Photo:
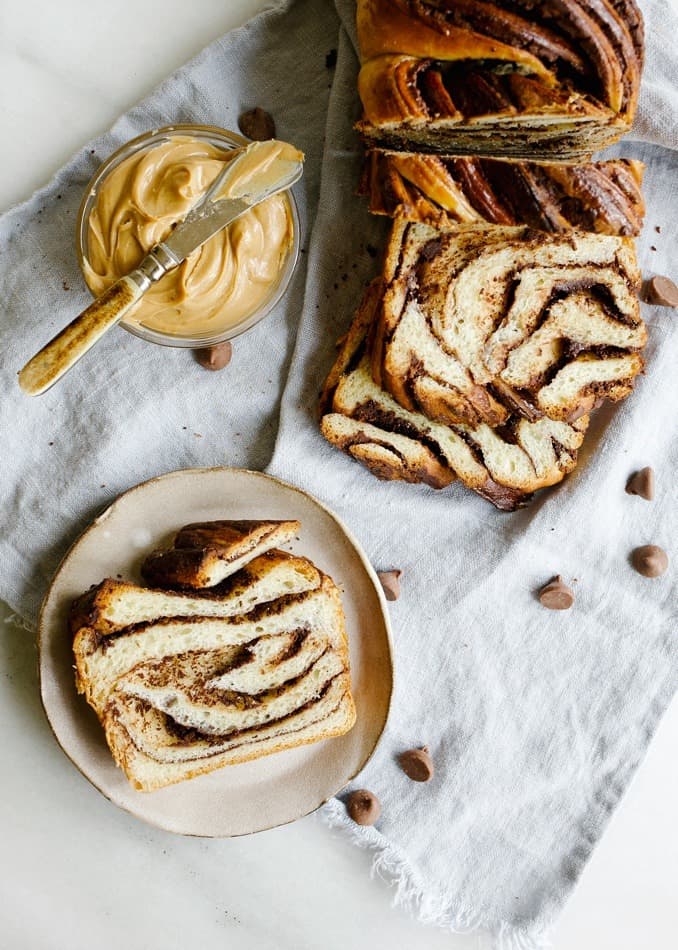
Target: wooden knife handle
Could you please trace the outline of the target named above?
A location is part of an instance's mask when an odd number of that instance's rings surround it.
[[[33,396],[42,394],[67,372],[100,338],[104,333],[117,323],[142,295],[143,289],[128,275],[116,282],[29,360],[18,375],[19,385],[24,392]]]

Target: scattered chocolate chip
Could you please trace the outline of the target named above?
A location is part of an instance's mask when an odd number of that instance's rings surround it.
[[[668,564],[668,557],[665,551],[657,545],[644,545],[633,550],[631,557],[632,564],[636,571],[645,577],[652,578],[662,575],[667,570]]]
[[[333,48],[326,54],[325,61],[325,65],[327,69],[332,69],[336,66],[337,58],[337,49]]]
[[[399,579],[403,571],[397,570],[383,571],[376,572],[381,583],[387,600],[394,601],[398,599],[400,595],[400,583]]]
[[[62,286],[64,291],[69,291],[70,289],[70,287],[66,280],[62,281]]]
[[[661,232],[661,226],[657,225],[654,229],[656,233],[660,234]]]
[[[378,250],[376,247],[370,244],[366,244],[366,250],[369,255],[373,258],[377,257]]]
[[[419,749],[411,749],[404,752],[399,756],[399,763],[402,769],[411,780],[419,782],[427,782],[433,777],[434,771],[434,766],[427,747],[425,746]]]
[[[252,109],[244,112],[238,117],[238,126],[241,132],[250,139],[258,141],[263,141],[275,138],[276,130],[274,119],[270,114],[260,107],[256,107]]]
[[[548,609],[557,610],[565,610],[570,608],[574,602],[574,592],[562,581],[562,577],[558,575],[541,588],[539,592],[539,599],[541,604]]]
[[[656,246],[652,245],[650,248],[651,251],[656,252],[657,250]]]
[[[639,496],[649,501],[653,500],[655,492],[655,486],[654,473],[652,467],[644,467],[629,478],[626,485],[626,493]]]
[[[365,789],[361,789],[352,792],[347,799],[346,807],[349,815],[356,824],[367,826],[375,824],[381,813],[381,805],[377,797],[371,792]]]
[[[658,275],[645,282],[643,297],[648,303],[670,307],[678,307],[678,287],[670,278]]]
[[[230,363],[232,356],[232,346],[230,342],[225,342],[220,344],[201,349],[195,351],[195,356],[198,363],[205,368],[213,371],[217,371],[223,369]]]

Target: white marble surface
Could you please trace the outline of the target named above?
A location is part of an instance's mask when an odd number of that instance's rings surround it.
[[[482,936],[459,937],[421,926],[390,906],[391,894],[385,882],[369,878],[369,858],[312,817],[274,832],[222,842],[179,838],[143,825],[110,805],[79,775],[54,743],[39,706],[34,638],[11,624],[0,623],[0,710],[5,764],[1,801],[0,944],[14,950],[145,948],[200,947],[204,950],[235,946],[249,950],[339,950],[427,950],[488,947]],[[157,2],[82,0],[4,0],[0,5],[0,116],[3,154],[0,166],[0,211],[30,196],[80,145],[104,129],[162,78],[213,39],[266,5],[262,0],[172,0]],[[673,910],[678,887],[677,802],[678,798],[678,707],[674,704],[662,724],[648,754],[556,928],[555,950],[667,950],[678,945]]]

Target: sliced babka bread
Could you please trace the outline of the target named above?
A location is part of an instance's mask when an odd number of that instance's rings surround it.
[[[321,432],[328,441],[349,454],[381,479],[424,483],[435,488],[444,488],[456,478],[503,510],[512,510],[526,503],[534,491],[557,483],[575,467],[579,449],[588,425],[588,415],[570,423],[541,418],[530,421],[513,412],[501,427],[491,428],[483,423],[473,426],[460,423],[445,425],[434,422],[421,413],[406,410],[374,382],[365,348],[365,339],[370,330],[370,318],[378,309],[383,281],[377,280],[367,290],[354,322],[339,350],[321,396]]]
[[[524,505],[535,491],[557,483],[575,467],[579,449],[588,425],[588,415],[570,423],[544,418],[531,422],[514,414],[498,429],[482,423],[473,427],[463,424],[445,425],[433,422],[422,414],[406,410],[375,384],[369,371],[366,357],[337,386],[331,405],[332,410],[321,417],[321,431],[325,438],[360,462],[379,478],[425,483],[434,488],[444,488],[457,477],[467,486],[502,510],[513,510]]]
[[[525,225],[548,232],[567,231],[573,228],[607,234],[636,236],[640,231],[644,213],[644,204],[640,188],[644,166],[638,161],[618,159],[613,161],[577,164],[522,162],[484,158],[439,156],[428,154],[371,149],[367,154],[360,191],[368,197],[370,212],[444,228],[486,223],[508,226]]]
[[[155,552],[148,556],[142,566],[142,575],[147,582],[159,587],[182,588],[206,588],[215,586],[234,573],[255,557],[293,539],[300,527],[299,521],[273,521],[246,520],[242,521],[220,521],[209,523],[199,523],[185,526],[175,536],[172,549]]]
[[[439,423],[500,426],[514,413],[532,422],[543,417],[558,421],[574,421],[604,399],[619,401],[631,392],[635,378],[642,369],[646,333],[636,293],[641,282],[632,239],[579,231],[551,234],[527,228],[489,226],[447,231],[396,221],[387,252],[384,284],[372,327],[370,343],[372,375],[376,384],[391,394],[402,407]]]
[[[136,788],[149,791],[220,767],[347,732],[356,720],[351,694],[348,643],[339,591],[333,582],[306,559],[274,551],[259,555],[218,586],[188,594],[107,580],[75,601],[70,614],[77,687],[99,716],[115,759]],[[181,529],[177,542],[192,545],[183,550],[199,551],[194,545],[201,542],[211,551],[215,540],[225,540],[223,521]]]
[[[294,594],[317,588],[321,581],[320,572],[309,560],[279,551],[271,551],[256,558],[216,586],[185,593],[154,588],[145,588],[132,583],[108,578],[94,587],[75,602],[70,613],[71,632],[75,634],[81,627],[89,627],[98,634],[108,634],[126,627],[153,620],[171,617],[226,617],[245,613],[262,603],[272,601],[284,594]]]
[[[614,141],[630,128],[636,110],[643,57],[643,21],[635,0],[605,0],[593,3],[565,0],[542,3],[523,0],[357,0],[357,28],[362,66],[357,84],[365,115],[358,127],[368,142],[391,148],[468,155],[506,156],[530,160],[580,160]]]
[[[186,653],[208,650],[221,650],[231,647],[240,648],[263,636],[275,636],[300,630],[325,629],[328,637],[336,622],[339,597],[330,578],[324,578],[318,588],[300,594],[284,595],[237,616],[216,617],[204,616],[163,618],[134,624],[104,635],[90,627],[82,627],[76,632],[73,642],[78,690],[83,693],[97,712],[101,713],[118,679],[140,663],[150,663]]]
[[[104,722],[107,740],[115,760],[137,790],[151,791],[231,765],[344,734],[351,728],[355,720],[355,710],[346,681],[340,675],[312,702],[286,717],[269,724],[224,736],[212,736],[181,728],[166,714],[141,701],[115,697],[110,703]]]

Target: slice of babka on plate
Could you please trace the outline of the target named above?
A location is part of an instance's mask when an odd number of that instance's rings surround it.
[[[217,585],[255,557],[292,540],[300,529],[299,521],[239,520],[192,524],[185,526],[176,535],[171,549],[158,551],[146,558],[142,567],[142,574],[149,583],[174,587],[205,588]]]
[[[258,555],[262,522],[213,522],[181,528],[173,542],[187,547],[172,550],[192,552],[193,588],[189,587],[187,566],[168,559],[167,575],[180,590],[140,587],[129,582],[106,580],[74,602],[70,615],[77,686],[99,717],[115,760],[136,789],[149,791],[232,764],[348,732],[356,718],[351,692],[348,643],[339,591],[333,581],[305,558],[274,550]],[[235,573],[206,587],[227,561],[226,549],[241,566]],[[273,532],[277,538],[298,532],[299,523],[291,520]],[[160,576],[158,552],[148,557],[156,582]],[[233,530],[252,541],[248,555]]]

